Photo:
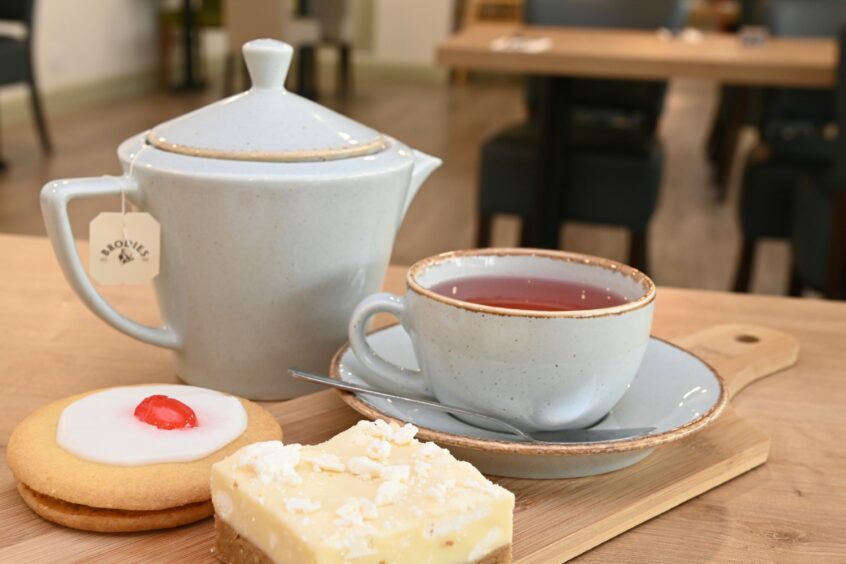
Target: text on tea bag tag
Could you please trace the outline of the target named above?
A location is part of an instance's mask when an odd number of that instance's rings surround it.
[[[146,144],[132,156],[126,176],[120,186],[121,212],[102,212],[89,225],[90,267],[91,275],[100,283],[113,285],[128,284],[141,284],[150,281],[158,274],[160,266],[160,225],[149,213],[137,212],[127,213],[127,182],[132,178],[136,161],[147,148]]]
[[[99,283],[112,285],[145,283],[153,279],[159,272],[160,254],[160,225],[150,214],[138,212],[129,213],[115,212],[105,212],[98,215],[90,224],[90,273]]]

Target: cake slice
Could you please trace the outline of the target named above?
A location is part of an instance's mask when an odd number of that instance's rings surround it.
[[[402,427],[379,420],[374,422],[362,421],[320,445],[304,446],[273,441],[250,444],[213,466],[211,484],[217,531],[216,554],[224,563],[333,563],[352,562],[357,564],[442,563],[511,563],[512,520],[515,498],[511,492],[490,482],[470,463],[458,461],[444,448],[414,440],[417,429],[409,423]]]

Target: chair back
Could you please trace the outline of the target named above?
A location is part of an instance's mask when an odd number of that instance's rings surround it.
[[[839,44],[839,59],[834,108],[839,134],[831,144],[833,149],[833,168],[813,167],[800,177],[795,188],[792,223],[793,266],[795,275],[806,285],[822,290],[825,297],[832,299],[846,298],[846,24],[837,33]]]
[[[838,51],[839,55],[835,96],[835,118],[839,133],[834,144],[835,148],[834,184],[836,190],[846,192],[846,22],[844,22],[837,34],[839,45]]]
[[[740,19],[739,23],[741,26],[746,25],[761,25],[762,19],[762,11],[767,0],[740,0]]]
[[[829,247],[829,254],[826,272],[825,289],[826,295],[831,298],[846,298],[846,24],[843,24],[838,33],[839,41],[839,53],[838,76],[836,95],[836,118],[840,134],[835,142],[834,193],[831,241]]]
[[[763,21],[773,35],[789,37],[834,37],[838,36],[841,26],[846,19],[846,0],[764,0],[762,8],[763,16]]]
[[[794,154],[794,147],[800,147],[799,155],[805,155],[808,151],[800,148],[811,143],[819,147],[822,158],[830,158],[830,153],[823,148],[829,144],[819,139],[821,130],[835,121],[835,95],[833,90],[785,89],[766,89],[763,100],[761,128],[765,138],[776,153]],[[774,36],[797,37],[837,37],[846,19],[846,0],[765,0],[762,7],[763,22]]]
[[[35,0],[0,0],[0,20],[19,22],[31,27],[33,17]]]
[[[662,27],[679,28],[686,18],[686,2],[679,0],[524,0],[524,19],[527,24],[550,26],[594,27],[656,30]],[[666,83],[657,81],[612,80],[600,79],[581,79],[573,81],[571,96],[573,105],[600,109],[609,108],[643,113],[648,129],[654,129],[661,112],[666,91]],[[530,108],[534,107],[536,98],[536,86],[530,81],[527,95]]]
[[[524,6],[524,19],[528,24],[559,26],[620,28],[637,29],[657,29],[663,27],[681,27],[685,14],[684,3],[678,0],[526,0]]]
[[[351,14],[348,8],[349,0],[309,0],[308,5],[309,10],[307,14],[316,18],[320,22],[321,36],[322,41],[333,43],[351,42],[352,30]]]

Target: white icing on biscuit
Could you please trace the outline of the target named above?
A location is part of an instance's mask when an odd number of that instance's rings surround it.
[[[60,447],[80,458],[99,463],[120,466],[136,466],[161,463],[193,461],[206,457],[238,438],[246,430],[248,419],[246,411],[238,399],[209,389],[179,385],[156,385],[112,388],[83,397],[65,408],[59,419],[55,440]],[[158,394],[169,396],[189,406],[197,416],[198,426],[194,428],[165,430],[143,422],[134,416],[135,407],[147,397]]]

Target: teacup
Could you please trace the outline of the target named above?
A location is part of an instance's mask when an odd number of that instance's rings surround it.
[[[463,407],[498,417],[529,431],[584,428],[602,419],[621,398],[636,374],[649,341],[656,291],[652,280],[634,268],[603,258],[564,252],[528,249],[485,249],[452,252],[426,258],[413,265],[407,273],[405,296],[377,292],[363,300],[354,311],[348,328],[351,347],[358,359],[367,367],[366,379],[374,386],[399,394],[432,397],[445,404]],[[610,307],[547,311],[495,305],[466,297],[456,299],[463,280],[478,282],[483,278],[522,279],[554,288],[557,282],[586,289],[607,292]],[[410,337],[421,370],[398,366],[376,355],[366,340],[366,328],[372,315],[382,312],[396,316]]]

